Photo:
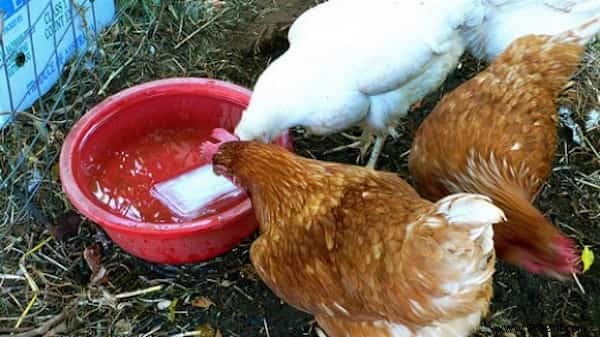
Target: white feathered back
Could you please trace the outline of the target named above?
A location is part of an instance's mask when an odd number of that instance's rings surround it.
[[[242,139],[271,139],[284,129],[296,126],[305,126],[313,133],[325,135],[341,131],[357,124],[384,133],[401,117],[405,115],[410,106],[438,87],[454,68],[466,45],[457,29],[476,12],[481,0],[331,0],[308,10],[294,22],[289,33],[290,48],[263,72],[256,83],[251,101],[236,132]]]
[[[506,47],[517,38],[531,34],[555,35],[581,25],[595,17],[600,16],[600,0],[483,0],[486,7],[484,17],[480,25],[476,25],[465,30],[465,37],[467,41],[469,51],[476,57],[480,59],[490,61],[503,52]]]

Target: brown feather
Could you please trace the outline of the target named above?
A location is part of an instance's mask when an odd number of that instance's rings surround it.
[[[261,235],[251,246],[251,260],[261,278],[277,295],[296,308],[316,315],[331,337],[346,336],[346,332],[371,326],[377,321],[400,324],[415,331],[424,326],[456,319],[476,313],[478,317],[487,310],[491,296],[491,276],[494,266],[493,256],[480,267],[486,278],[456,294],[450,294],[446,287],[450,283],[456,283],[464,276],[458,262],[479,261],[483,253],[469,236],[469,231],[450,225],[433,204],[423,199],[403,180],[394,174],[376,171],[360,167],[321,162],[296,156],[277,146],[252,142],[230,142],[222,144],[213,160],[216,171],[229,177],[248,190],[261,227]],[[450,241],[465,249],[464,254],[456,257],[460,253],[443,247]]]
[[[570,275],[574,268],[573,261],[565,261],[566,254],[558,243],[561,233],[531,204],[550,172],[553,157],[557,147],[557,116],[555,99],[574,72],[583,53],[583,47],[575,43],[559,43],[547,36],[526,36],[515,41],[486,69],[445,96],[421,125],[416,134],[409,160],[410,173],[415,177],[418,191],[430,200],[436,200],[450,193],[463,192],[481,193],[490,196],[505,212],[509,223],[495,226],[497,255],[508,262],[523,265],[525,257],[544,265],[544,272],[558,276]]]

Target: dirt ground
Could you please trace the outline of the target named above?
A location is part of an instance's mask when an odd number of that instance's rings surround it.
[[[48,142],[40,146],[47,154],[48,174],[26,211],[27,216],[2,223],[0,230],[0,336],[232,336],[253,337],[316,336],[313,318],[282,303],[257,277],[249,260],[248,251],[253,238],[247,240],[225,255],[203,263],[181,266],[170,266],[150,264],[129,255],[115,245],[92,223],[73,213],[61,190],[56,170],[56,155],[68,130],[84,111],[107,96],[138,83],[173,76],[197,76],[223,79],[250,87],[264,67],[287,48],[285,35],[286,19],[279,16],[267,34],[252,21],[271,12],[248,1],[234,0],[225,3],[226,12],[205,13],[187,1],[123,1],[119,2],[121,20],[103,35],[101,52],[89,57],[96,65],[96,70],[69,68],[66,73],[75,72],[76,78],[65,95],[66,108],[48,123]],[[475,336],[514,336],[575,337],[600,336],[600,268],[596,264],[580,278],[585,294],[570,280],[561,282],[532,275],[498,262],[494,285],[495,294],[490,315]],[[582,144],[574,143],[571,129],[560,126],[560,142],[553,173],[536,203],[544,214],[581,246],[586,245],[598,250],[600,241],[600,126],[582,131]],[[484,66],[465,55],[460,66],[436,92],[428,96],[423,105],[400,124],[398,140],[388,140],[378,168],[395,172],[408,180],[407,155],[415,129],[442,95],[474,75]],[[600,107],[600,42],[589,47],[580,72],[559,103],[573,109],[575,122],[584,126],[587,112]],[[337,162],[355,163],[356,150],[324,154],[327,150],[350,142],[340,134],[322,138],[305,136],[301,128],[293,131],[299,155]],[[40,131],[35,119],[22,115],[9,130],[2,131],[0,141],[0,168],[12,167],[18,148],[29,141],[28,135]],[[581,333],[532,332],[494,333],[493,326],[543,324],[584,326]],[[99,286],[90,283],[91,271],[83,256],[84,249],[94,246],[98,248],[101,264],[106,270],[106,284]],[[22,169],[23,175],[41,163],[30,159]],[[17,204],[18,196],[15,192],[2,199]],[[50,93],[44,105],[56,100]],[[240,17],[240,13],[253,13],[253,17]],[[195,32],[207,22],[203,31]]]

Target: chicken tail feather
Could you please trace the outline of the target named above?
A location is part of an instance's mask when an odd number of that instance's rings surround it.
[[[439,293],[434,300],[440,309],[448,311],[458,309],[465,305],[472,305],[482,312],[486,312],[492,292],[490,283],[494,270],[495,258],[493,236],[493,224],[504,220],[504,214],[498,207],[494,206],[490,198],[477,194],[460,193],[448,196],[435,203],[429,216],[422,217],[408,232],[411,237],[407,240],[405,261],[425,261],[425,267],[421,263],[407,268],[407,273],[415,275],[415,281],[432,280],[445,280],[437,285]],[[475,299],[486,299],[479,302]]]
[[[445,216],[451,224],[463,225],[475,228],[495,223],[506,220],[504,213],[499,208],[494,205],[489,197],[477,194],[460,193],[454,194],[444,198],[436,203],[438,212]]]
[[[502,210],[494,205],[491,199],[483,195],[475,194],[460,193],[447,196],[436,203],[437,209],[437,213],[445,217],[450,225],[468,229],[469,233],[469,239],[480,241],[483,252],[487,253],[493,250],[493,232],[492,225],[506,220],[505,216]]]

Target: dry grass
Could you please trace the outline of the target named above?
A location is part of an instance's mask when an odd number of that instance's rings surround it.
[[[67,212],[71,207],[62,193],[57,172],[57,156],[67,132],[89,107],[111,94],[144,81],[174,76],[194,76],[218,78],[250,86],[271,57],[282,51],[286,44],[277,41],[260,54],[238,53],[228,46],[228,38],[256,16],[259,10],[253,0],[226,0],[224,8],[208,10],[203,1],[182,1],[120,0],[119,24],[113,25],[102,37],[96,52],[84,54],[68,67],[58,86],[31,110],[19,115],[15,124],[0,133],[0,175],[6,184],[0,188],[0,200],[4,200],[0,225],[0,335],[13,333],[17,336],[168,336],[190,332],[201,336],[316,336],[311,318],[281,303],[257,278],[248,260],[249,240],[228,254],[205,263],[180,267],[151,265],[132,257],[115,246],[94,225]],[[539,323],[585,325],[588,331],[578,336],[600,335],[596,322],[600,322],[600,268],[595,267],[580,279],[588,294],[581,295],[573,283],[546,280],[500,264],[496,279],[495,297],[490,319],[484,323],[480,336],[495,336],[490,327],[499,324]],[[553,174],[540,197],[539,204],[548,217],[581,245],[600,246],[600,126],[581,131],[582,144],[573,143],[570,129],[561,128],[561,141]],[[399,128],[404,137],[387,143],[380,163],[381,167],[407,177],[406,154],[416,126],[444,93],[475,74],[482,66],[465,56],[461,69],[451,76],[441,89],[427,98],[426,103]],[[589,111],[600,106],[600,43],[595,43],[588,51],[582,69],[560,103],[573,109],[575,121],[583,127]],[[328,149],[348,143],[341,134],[325,138],[307,138],[297,129],[295,136],[300,154],[340,162],[354,162],[357,153],[352,150],[325,155]],[[108,273],[108,283],[101,286],[90,284],[90,272],[83,257],[84,249],[96,243],[100,244],[103,265]],[[74,221],[77,235],[61,240],[53,239],[51,234]],[[528,336],[549,336],[532,332]]]

